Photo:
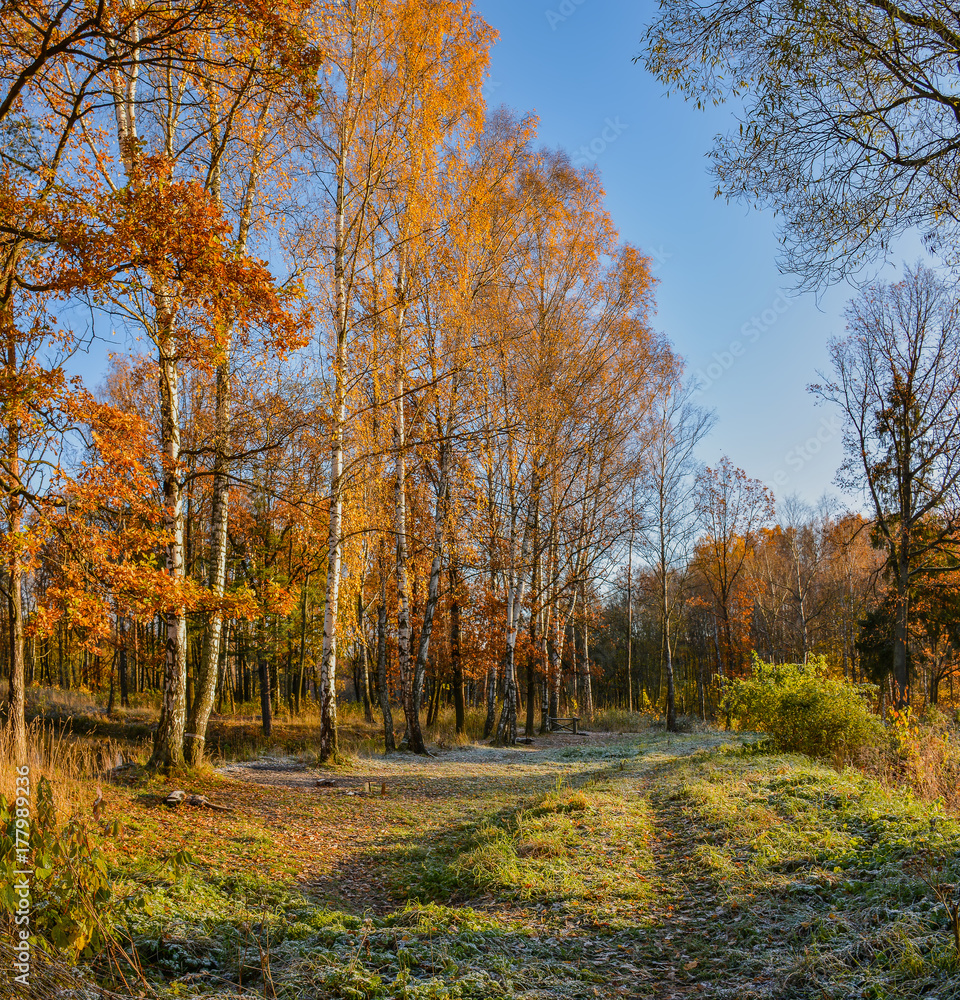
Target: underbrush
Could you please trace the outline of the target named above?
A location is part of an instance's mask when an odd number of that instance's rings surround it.
[[[955,721],[935,707],[928,707],[923,716],[917,717],[909,707],[902,711],[890,710],[886,742],[864,756],[863,763],[868,772],[874,774],[890,789],[907,786],[921,799],[928,802],[940,802],[954,815],[960,813],[960,732]]]
[[[955,721],[935,707],[928,707],[921,717],[909,709],[888,711],[886,726],[872,711],[871,702],[876,690],[873,685],[855,684],[826,675],[824,662],[815,658],[806,664],[767,664],[755,657],[753,677],[729,684],[722,705],[738,728],[764,733],[769,749],[828,761],[839,767],[852,763],[891,788],[907,788],[925,802],[942,802],[951,813],[960,809],[960,734]]]
[[[645,731],[657,723],[660,716],[652,710],[638,711],[631,712],[622,708],[607,707],[596,710],[590,722],[584,721],[583,727],[595,731],[617,733],[637,733]]]
[[[94,800],[98,783],[108,771],[127,760],[127,747],[110,739],[91,741],[75,738],[64,728],[36,719],[27,726],[27,755],[24,762],[29,769],[31,782],[37,786],[42,779],[50,783],[53,797],[53,805],[60,814],[71,814]],[[18,776],[8,727],[0,727],[0,793],[9,801],[16,797]]]
[[[152,692],[130,696],[130,707],[121,707],[117,701],[108,715],[106,692],[73,691],[37,686],[28,689],[28,714],[72,736],[110,742],[125,759],[147,759],[159,714],[159,696]],[[295,713],[284,700],[275,706],[270,736],[264,735],[259,702],[236,702],[228,714],[213,713],[207,730],[206,751],[213,762],[252,759],[268,753],[307,757],[319,753],[320,706],[307,699]],[[379,708],[374,706],[372,722],[366,719],[362,704],[350,701],[338,705],[339,738],[342,756],[381,754],[384,744]],[[464,734],[457,734],[454,707],[444,703],[431,725],[422,724],[425,742],[446,747],[466,746],[481,741],[487,712],[483,706],[466,706]],[[642,733],[663,724],[660,716],[652,709],[630,712],[621,708],[598,708],[591,720],[582,720],[582,728],[601,733]],[[681,732],[698,732],[708,728],[695,717],[680,719]],[[394,706],[395,739],[398,745],[403,735],[404,719],[401,707]]]
[[[35,686],[28,689],[27,716],[68,736],[108,742],[126,759],[147,758],[159,714],[159,696],[148,693],[131,697],[129,708],[116,704],[108,715],[105,692],[74,691]],[[275,707],[270,736],[264,735],[259,702],[236,703],[229,714],[212,714],[207,733],[206,750],[212,762],[252,759],[264,754],[316,756],[319,751],[320,709],[314,701],[306,700],[297,714],[283,701]],[[362,704],[347,701],[338,706],[339,736],[342,756],[383,753],[384,740],[379,708],[374,708],[374,722],[366,720]],[[443,705],[432,726],[422,726],[426,742],[450,746],[467,745],[482,738],[486,710],[470,706],[466,711],[466,735],[457,735],[453,705]],[[403,711],[394,705],[395,738],[398,745],[403,735]]]
[[[870,708],[875,686],[854,684],[827,675],[825,659],[815,657],[805,664],[767,664],[754,654],[753,676],[735,681],[726,688],[721,708],[741,729],[761,731],[768,736],[774,749],[829,760],[839,764],[850,760],[865,750],[885,742],[882,725]]]

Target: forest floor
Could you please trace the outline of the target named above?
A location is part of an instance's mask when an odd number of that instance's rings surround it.
[[[122,782],[103,788],[104,822],[120,821],[123,830],[110,846],[118,891],[147,890],[147,903],[134,919],[132,938],[145,971],[165,996],[445,1000],[449,998],[690,998],[960,998],[960,970],[948,915],[937,896],[955,898],[960,877],[960,823],[901,791],[889,792],[856,770],[839,771],[804,758],[770,755],[752,737],[712,731],[678,736],[654,730],[638,734],[538,737],[532,745],[502,750],[482,745],[431,747],[434,757],[365,754],[334,768],[319,768],[309,754],[263,756],[222,766],[182,786],[234,811],[163,807],[170,783],[130,768]],[[185,849],[193,856],[184,874],[171,871],[163,859]]]

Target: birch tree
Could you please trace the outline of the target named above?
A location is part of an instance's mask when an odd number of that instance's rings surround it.
[[[697,466],[695,450],[712,426],[713,416],[693,403],[691,390],[678,381],[667,382],[658,395],[649,415],[641,483],[643,492],[645,518],[642,522],[641,538],[653,570],[658,593],[658,604],[667,685],[665,717],[667,731],[676,731],[676,704],[671,627],[676,614],[697,526],[696,506]]]
[[[296,343],[293,317],[282,314],[271,276],[264,265],[238,255],[227,237],[229,227],[222,216],[222,205],[208,192],[211,179],[220,194],[217,155],[207,162],[206,176],[198,180],[192,155],[197,133],[218,135],[218,129],[227,130],[232,109],[212,106],[196,83],[204,78],[206,53],[202,46],[198,57],[185,45],[183,54],[170,52],[163,61],[143,67],[136,59],[110,76],[116,127],[115,134],[122,176],[116,176],[105,150],[96,147],[92,134],[88,143],[105,183],[115,191],[120,208],[113,236],[130,238],[131,260],[115,268],[109,295],[119,320],[139,327],[156,348],[159,386],[159,434],[163,456],[162,488],[168,541],[165,557],[168,576],[179,585],[185,581],[180,379],[183,364],[208,366],[224,349],[234,329],[247,330],[259,322],[275,326],[278,340]],[[172,768],[183,762],[186,715],[186,601],[182,599],[164,612],[166,632],[165,680],[161,712],[151,764]],[[216,64],[252,72],[263,37],[253,22],[238,22],[247,32],[235,30]]]
[[[738,601],[738,592],[745,579],[744,572],[755,541],[755,535],[774,516],[774,496],[759,480],[751,479],[724,456],[715,468],[706,467],[697,478],[696,508],[703,533],[697,544],[698,564],[714,603],[715,645],[717,673],[727,679],[743,657],[740,638],[749,622],[750,609]]]
[[[63,298],[101,289],[112,273],[127,267],[136,239],[128,247],[114,237],[124,228],[121,217],[132,204],[105,203],[104,180],[91,165],[84,147],[97,146],[92,163],[103,157],[101,111],[122,91],[119,103],[129,106],[141,66],[152,66],[170,58],[200,26],[209,29],[222,24],[222,10],[208,3],[178,4],[133,3],[116,6],[69,1],[54,9],[41,5],[12,3],[5,6],[0,34],[0,165],[0,323],[3,327],[5,378],[9,386],[32,366],[32,349],[18,359],[15,289],[55,292]],[[18,747],[22,744],[22,611],[19,607],[21,565],[8,566],[13,676],[12,718]],[[21,484],[7,506],[7,521],[18,532],[23,516],[25,469],[18,454],[27,441],[12,409],[5,430],[7,475]],[[129,116],[122,114],[116,121],[129,133]],[[37,312],[30,319],[35,331],[44,327]],[[59,365],[46,375],[51,387],[58,377]],[[29,273],[18,273],[27,259]]]

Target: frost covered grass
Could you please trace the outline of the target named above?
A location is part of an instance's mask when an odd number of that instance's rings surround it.
[[[595,781],[580,789],[559,788],[532,805],[480,826],[474,837],[474,844],[453,862],[461,893],[482,892],[503,899],[564,903],[567,912],[580,911],[614,913],[635,908],[650,898],[652,859],[650,851],[651,826],[647,801],[627,798],[626,779]]]
[[[536,748],[447,747],[431,759],[356,755],[330,772],[334,786],[317,786],[309,755],[271,758],[262,771],[242,766],[196,774],[190,787],[233,812],[164,809],[167,781],[132,770],[123,783],[104,786],[104,821],[120,820],[120,832],[103,839],[118,897],[140,900],[125,916],[123,943],[157,996],[412,1000],[467,998],[711,997],[744,1000],[960,997],[960,973],[948,909],[960,881],[960,827],[942,803],[927,803],[849,769],[840,771],[802,756],[766,753],[753,736],[708,732],[680,735],[648,730],[635,735],[538,743]],[[183,849],[193,860],[179,871],[157,860]]]
[[[948,913],[938,895],[955,898],[960,880],[960,825],[937,804],[924,803],[905,790],[890,791],[856,770],[837,771],[800,756],[780,756],[730,750],[676,764],[653,797],[684,841],[684,873],[702,902],[710,898],[717,925],[711,941],[725,971],[735,968],[771,984],[764,990],[751,985],[746,996],[883,998],[960,995],[960,968]]]

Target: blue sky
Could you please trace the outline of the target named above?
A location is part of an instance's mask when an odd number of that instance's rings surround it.
[[[805,387],[828,367],[827,340],[844,334],[843,308],[856,289],[846,284],[827,289],[821,296],[792,294],[793,277],[778,272],[776,229],[772,214],[715,198],[707,157],[714,135],[732,127],[734,110],[721,106],[704,112],[676,96],[666,96],[663,86],[633,61],[646,25],[655,13],[657,0],[473,0],[478,11],[499,33],[486,90],[487,102],[537,114],[541,145],[567,148],[576,163],[586,157],[597,163],[607,194],[607,204],[622,237],[650,254],[658,281],[656,324],[687,362],[688,371],[706,384],[699,401],[716,412],[717,424],[699,452],[709,465],[724,455],[775,490],[778,501],[794,492],[811,504],[828,492],[847,506],[860,507],[860,497],[842,495],[831,482],[842,457],[839,419],[833,411],[817,405]],[[131,348],[120,336],[111,344],[95,343],[89,356],[77,358],[73,366],[94,386],[104,374],[106,348]],[[911,261],[918,255],[917,241],[907,241],[900,252]],[[880,273],[894,279],[896,271],[889,265]]]
[[[490,105],[504,104],[539,115],[541,144],[567,148],[576,160],[585,146],[601,171],[610,211],[623,237],[652,256],[659,285],[656,323],[687,362],[690,373],[701,372],[708,383],[700,402],[716,410],[717,425],[700,452],[709,464],[723,454],[774,489],[778,501],[793,492],[812,504],[827,491],[851,506],[859,506],[858,497],[842,497],[831,482],[842,457],[839,421],[833,412],[817,405],[805,388],[828,363],[827,341],[844,333],[843,308],[855,291],[850,285],[835,285],[817,299],[813,294],[791,295],[794,278],[778,273],[776,229],[772,214],[714,198],[715,185],[706,156],[714,135],[731,127],[733,110],[722,107],[703,112],[676,96],[666,96],[662,85],[631,59],[639,52],[644,27],[656,11],[656,0],[475,0],[480,13],[501,35],[493,53],[487,96]]]

